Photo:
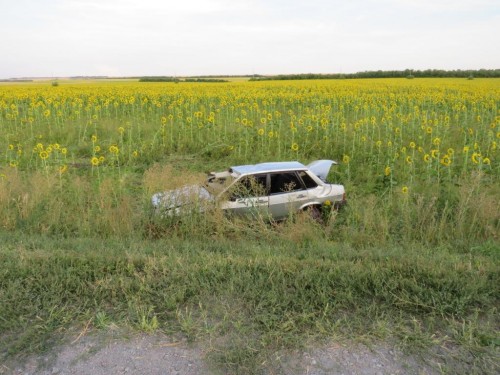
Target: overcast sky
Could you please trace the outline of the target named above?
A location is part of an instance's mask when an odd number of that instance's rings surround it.
[[[500,0],[239,0],[0,0],[0,78],[43,76],[57,77],[83,75],[129,76],[134,75],[216,75],[298,73],[346,73],[370,70],[437,69],[500,69]]]

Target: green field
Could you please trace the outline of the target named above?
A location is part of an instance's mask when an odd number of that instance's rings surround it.
[[[84,329],[109,330],[116,326],[152,333],[160,331],[183,336],[192,341],[214,340],[218,343],[210,358],[229,373],[259,373],[259,367],[273,352],[324,340],[391,341],[411,352],[428,355],[442,362],[444,373],[454,360],[468,373],[492,373],[498,372],[500,271],[500,167],[497,144],[500,140],[500,82],[496,79],[383,79],[364,80],[201,83],[71,82],[0,85],[0,313],[0,358],[46,350],[70,333]],[[282,223],[228,218],[216,210],[209,215],[193,213],[179,219],[153,217],[150,205],[150,194],[203,180],[205,172],[264,161],[295,160],[307,163],[318,158],[338,161],[328,180],[346,185],[348,206],[340,212],[327,212],[321,225],[301,213]]]

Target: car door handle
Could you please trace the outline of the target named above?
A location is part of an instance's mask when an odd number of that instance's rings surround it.
[[[297,198],[304,198],[307,196],[304,194],[301,194],[297,195]]]
[[[260,199],[255,202],[257,203],[267,203],[267,200],[264,200]]]

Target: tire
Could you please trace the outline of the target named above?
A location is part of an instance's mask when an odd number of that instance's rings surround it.
[[[313,220],[318,223],[323,223],[323,218],[322,213],[320,207],[316,206],[310,206],[304,209],[306,210],[306,211]]]

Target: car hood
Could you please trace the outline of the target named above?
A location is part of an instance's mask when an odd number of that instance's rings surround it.
[[[337,162],[330,160],[317,160],[312,162],[306,167],[322,180],[325,182],[332,165],[337,164]]]
[[[201,201],[207,201],[215,199],[204,187],[197,185],[190,185],[178,189],[157,193],[152,196],[152,203],[155,208],[171,209],[189,204],[194,204]]]

